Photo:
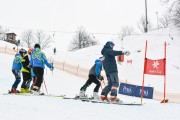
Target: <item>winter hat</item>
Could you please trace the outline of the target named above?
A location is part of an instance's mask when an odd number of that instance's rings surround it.
[[[102,56],[98,58],[100,59],[98,60],[104,61],[105,57],[104,56]]]
[[[112,41],[108,41],[105,46],[108,47],[110,47],[110,45],[115,45]]]
[[[33,48],[29,48],[28,51],[31,52],[33,51]]]
[[[41,48],[39,44],[35,44],[34,47],[35,48],[39,48],[40,49]]]
[[[29,55],[33,50],[33,48],[29,48],[28,51]]]

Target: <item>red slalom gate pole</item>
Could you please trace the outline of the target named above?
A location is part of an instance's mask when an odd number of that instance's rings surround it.
[[[146,40],[145,53],[144,62],[144,66],[143,77],[142,86],[141,99],[141,105],[143,101],[144,91],[144,74],[146,67],[146,61],[147,57],[146,59],[147,49],[147,40]]]

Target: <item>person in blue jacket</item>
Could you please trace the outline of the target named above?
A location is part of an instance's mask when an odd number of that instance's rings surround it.
[[[103,66],[107,77],[108,83],[108,85],[102,90],[101,95],[101,100],[109,100],[107,97],[108,93],[111,92],[110,94],[110,101],[115,102],[119,102],[120,100],[121,99],[117,98],[117,90],[119,86],[119,84],[118,71],[116,62],[115,57],[116,56],[124,54],[127,56],[131,54],[130,53],[129,51],[117,51],[113,50],[113,49],[115,45],[112,41],[108,41],[104,46],[101,52],[102,55],[105,56],[105,61],[104,59]]]
[[[26,52],[26,50],[24,49],[20,49],[18,54],[17,52],[15,55],[14,61],[13,59],[12,72],[13,73],[15,77],[15,81],[12,86],[10,93],[19,93],[19,90],[18,92],[17,88],[21,80],[21,72],[22,64],[22,60]]]
[[[40,88],[43,81],[43,78],[45,65],[51,69],[49,70],[53,71],[54,68],[52,62],[51,64],[49,63],[48,62],[44,53],[42,51],[41,53],[41,48],[39,44],[35,44],[34,49],[31,55],[30,62],[30,67],[34,68],[33,69],[33,71],[36,77],[36,80],[33,86],[33,88],[32,93],[33,91],[36,95],[36,92],[38,95],[39,91],[39,87]]]
[[[87,88],[88,87],[90,86],[92,82],[96,84],[95,89],[94,87],[93,98],[98,100],[100,99],[98,95],[98,92],[101,84],[99,80],[104,80],[103,76],[101,76],[102,67],[103,65],[102,63],[104,59],[104,57],[100,57],[100,58],[96,60],[94,65],[93,65],[89,71],[89,77],[85,84],[81,87],[79,95],[80,98],[86,98],[85,93],[85,92]]]

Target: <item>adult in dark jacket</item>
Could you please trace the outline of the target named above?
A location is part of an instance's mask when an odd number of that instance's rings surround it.
[[[110,99],[112,102],[114,101],[117,102],[120,100],[117,97],[117,90],[119,86],[119,82],[118,73],[117,65],[116,63],[115,56],[121,55],[123,54],[128,55],[131,53],[128,51],[117,51],[113,50],[113,48],[115,44],[113,42],[109,41],[104,45],[104,47],[101,52],[101,53],[105,58],[103,65],[103,67],[104,67],[108,82],[108,85],[102,90],[101,95],[101,100],[108,100],[107,97],[108,94],[111,90]]]
[[[80,98],[86,98],[85,93],[85,92],[87,88],[88,87],[90,86],[92,82],[96,84],[95,89],[94,87],[93,97],[94,99],[99,100],[98,92],[100,87],[100,85],[101,85],[99,80],[104,80],[103,76],[101,76],[102,66],[103,66],[102,63],[104,59],[104,57],[100,57],[100,58],[96,60],[94,65],[93,65],[89,71],[89,77],[85,84],[81,87],[79,95]]]

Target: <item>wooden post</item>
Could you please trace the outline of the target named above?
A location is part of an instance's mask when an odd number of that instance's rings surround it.
[[[63,63],[63,70],[64,72],[65,61]]]
[[[76,77],[78,74],[79,68],[79,64],[78,64],[77,68]]]
[[[6,54],[7,45],[6,43],[5,52]]]

